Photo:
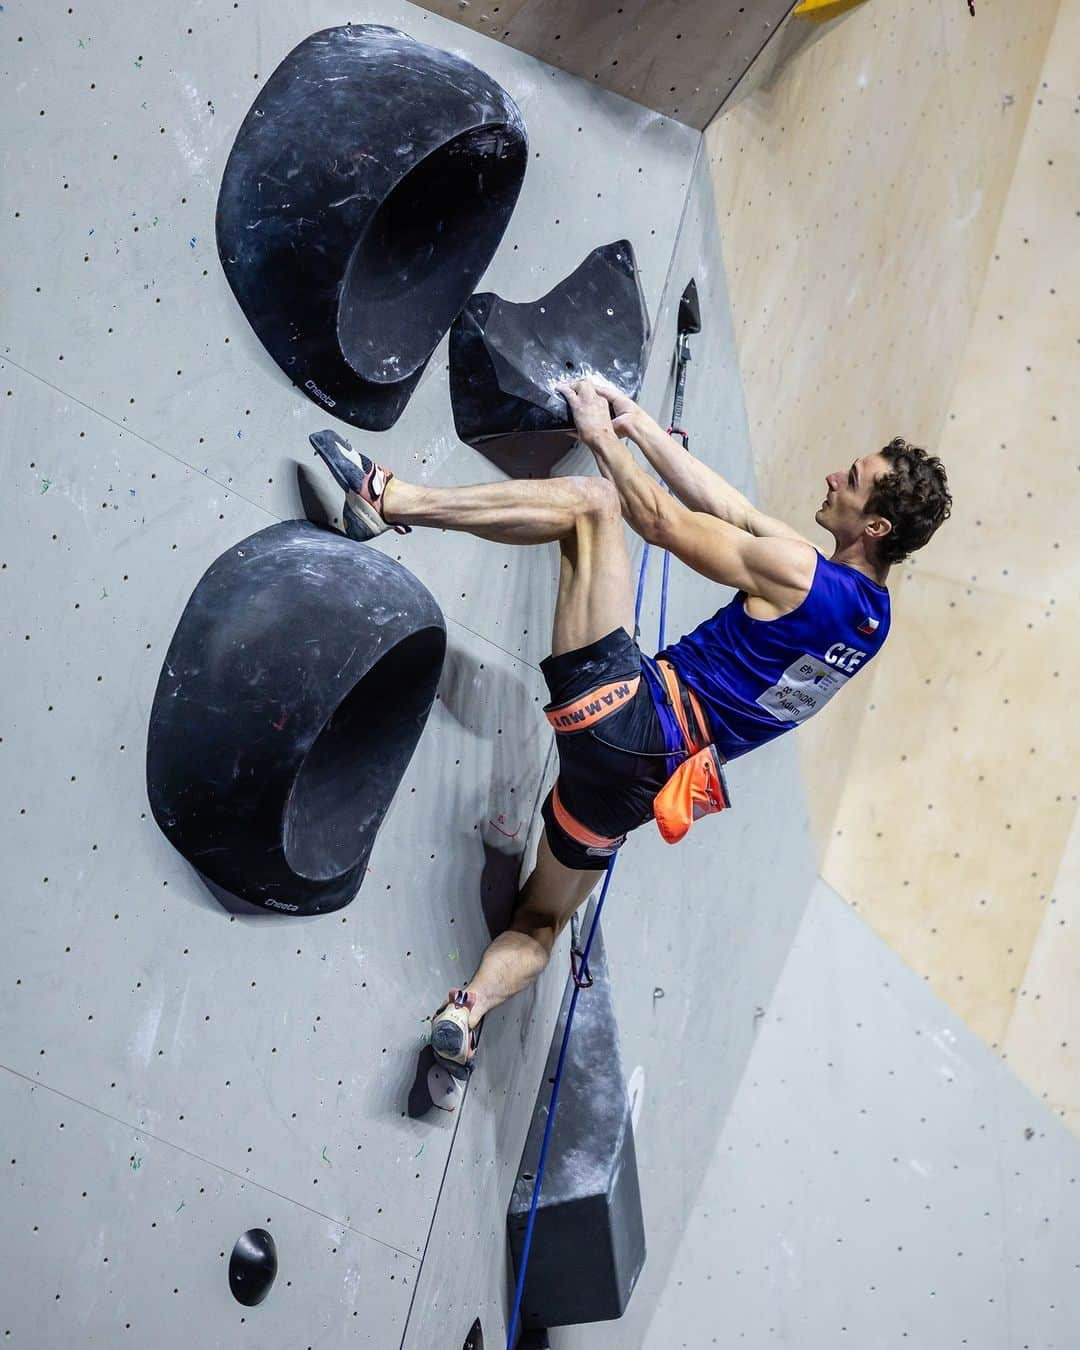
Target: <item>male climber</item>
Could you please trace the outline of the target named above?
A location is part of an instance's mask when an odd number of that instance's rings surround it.
[[[314,434],[310,440],[346,492],[343,520],[347,534],[363,541],[391,528],[428,525],[513,544],[558,543],[561,557],[551,653],[540,665],[552,698],[545,711],[555,731],[559,758],[558,780],[542,806],[544,826],[535,867],[522,888],[508,929],[490,943],[473,978],[432,1017],[432,1046],[438,1058],[459,1078],[471,1070],[479,1023],[487,1013],[533,981],[545,967],[558,934],[587,897],[627,833],[653,817],[669,843],[682,837],[695,819],[729,805],[722,764],[800,725],[874,658],[889,632],[888,569],[927,542],[950,511],[951,499],[941,461],[899,439],[826,476],[827,493],[814,518],[836,541],[828,559],[794,529],[763,514],[613,386],[581,380],[562,387],[581,441],[594,454],[602,476],[507,481],[452,489],[410,485],[353,449],[332,430]],[[692,569],[738,592],[725,607],[650,660],[634,639],[634,594],[623,519],[646,541],[669,551]],[[639,467],[623,438],[633,440],[675,496]]]

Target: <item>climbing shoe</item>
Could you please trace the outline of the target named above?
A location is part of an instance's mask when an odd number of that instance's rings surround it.
[[[474,1058],[479,1036],[479,1028],[469,1028],[469,1012],[476,1002],[475,992],[452,988],[448,995],[448,1002],[433,1016],[430,1042],[436,1058],[456,1079],[467,1079],[476,1064]]]
[[[386,487],[393,476],[392,472],[352,448],[350,443],[330,429],[310,434],[309,441],[346,493],[343,515],[345,533],[355,540],[366,541],[392,528],[401,534],[410,533],[411,527],[401,524],[390,525],[383,517],[382,502]]]

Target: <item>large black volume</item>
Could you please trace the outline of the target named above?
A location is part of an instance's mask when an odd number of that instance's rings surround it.
[[[360,885],[377,832],[418,741],[435,696],[445,653],[445,621],[431,593],[404,567],[376,550],[299,520],[269,527],[233,546],[210,566],[190,597],[166,655],[151,711],[147,752],[147,787],[154,818],[169,840],[212,886],[263,908],[303,914],[333,911],[351,902]]]
[[[248,320],[278,365],[308,396],[354,426],[384,430],[399,418],[433,350],[468,298],[495,252],[517,200],[528,159],[524,120],[510,95],[491,77],[452,53],[427,46],[394,29],[373,25],[348,25],[317,32],[298,45],[271,75],[242,124],[226,165],[217,206],[217,245],[226,276]]]

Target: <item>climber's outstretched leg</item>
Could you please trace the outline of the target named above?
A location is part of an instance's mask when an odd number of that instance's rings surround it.
[[[582,647],[621,627],[632,633],[634,601],[628,554],[618,495],[612,484],[600,477],[570,477],[541,480],[513,480],[453,488],[430,488],[407,483],[350,446],[334,431],[312,434],[311,442],[346,492],[344,519],[350,537],[368,539],[390,528],[408,529],[417,524],[461,531],[496,542],[521,545],[559,542],[561,553],[560,579],[555,611],[552,656]]]

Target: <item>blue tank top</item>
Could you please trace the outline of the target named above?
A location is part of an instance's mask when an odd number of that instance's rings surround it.
[[[745,593],[740,591],[728,605],[658,655],[666,658],[702,702],[717,749],[729,761],[798,726],[827,703],[878,652],[890,630],[889,591],[853,568],[832,562],[818,553],[811,587],[799,607],[775,620],[756,620],[744,612]],[[660,698],[653,679],[649,681],[655,700]]]

